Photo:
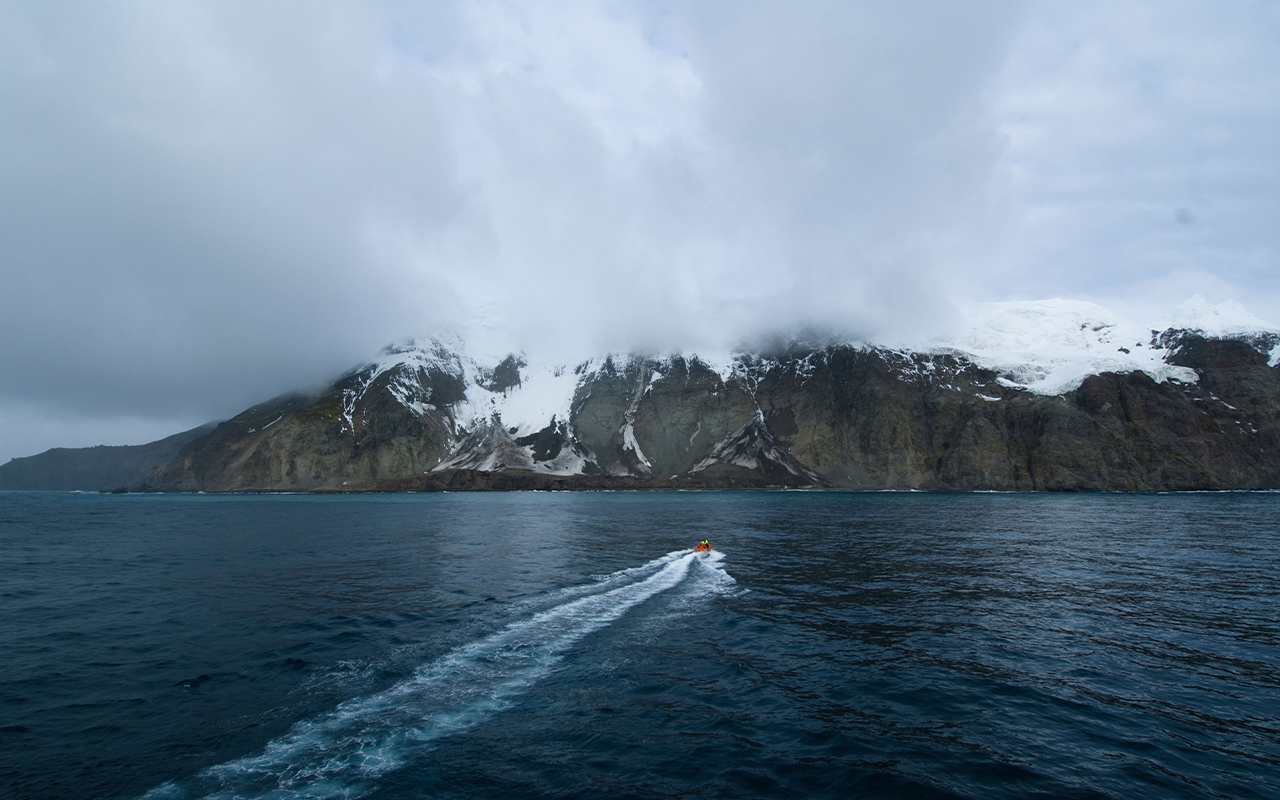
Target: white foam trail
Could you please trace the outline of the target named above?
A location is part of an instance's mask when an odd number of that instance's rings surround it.
[[[621,617],[629,609],[681,583],[697,561],[705,565],[718,583],[733,580],[719,568],[720,553],[702,557],[688,550],[673,552],[640,567],[614,572],[586,589],[595,593],[566,602],[453,651],[415,671],[408,679],[382,692],[344,702],[325,715],[295,724],[287,734],[269,742],[262,752],[205,769],[190,782],[162,784],[143,796],[147,800],[162,798],[357,798],[372,790],[377,777],[398,768],[425,743],[466,729],[508,708],[516,697],[549,672],[575,642]]]
[[[517,612],[565,601],[588,594],[597,594],[609,588],[635,579],[667,564],[692,552],[692,550],[674,551],[640,566],[621,569],[612,573],[591,575],[592,582],[553,590],[536,598],[532,598],[516,603],[512,610]]]

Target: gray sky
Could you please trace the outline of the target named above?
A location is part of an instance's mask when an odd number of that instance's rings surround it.
[[[70,5],[0,1],[0,461],[52,447],[143,442],[238,410],[282,391],[326,381],[391,342],[450,328],[568,357],[603,347],[720,347],[753,335],[809,327],[869,337],[945,327],[972,301],[1072,296],[1139,313],[1164,310],[1198,291],[1213,301],[1236,299],[1261,318],[1280,321],[1280,7],[1274,2],[710,3],[467,2],[409,3],[111,2]]]

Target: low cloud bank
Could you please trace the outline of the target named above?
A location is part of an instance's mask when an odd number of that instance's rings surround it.
[[[1148,313],[1201,290],[1213,300],[1244,299],[1259,316],[1278,318],[1280,165],[1269,140],[1279,120],[1278,14],[1268,9],[1224,13],[1207,5],[956,3],[617,3],[263,4],[139,1],[71,10],[30,2],[0,7],[0,355],[2,428],[0,459],[83,440],[96,425],[104,442],[141,441],[159,426],[224,417],[264,397],[324,380],[404,337],[460,330],[492,349],[527,348],[565,357],[607,349],[720,349],[765,336],[806,331],[866,339],[942,335],[964,326],[966,307],[979,300],[1072,295]]]

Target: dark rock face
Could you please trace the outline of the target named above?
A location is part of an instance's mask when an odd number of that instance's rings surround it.
[[[571,423],[581,443],[596,455],[600,470],[612,475],[674,476],[688,473],[719,443],[753,418],[757,409],[748,389],[736,378],[725,381],[702,362],[676,357],[664,360],[632,359],[622,366],[609,359],[603,368],[579,386],[571,412]]]
[[[35,456],[13,459],[0,467],[0,490],[106,491],[138,488],[156,468],[171,461],[183,445],[209,432],[213,426],[205,425],[149,444],[129,446],[102,446],[86,448],[55,448]]]
[[[410,382],[421,397],[456,402],[465,388],[445,375],[391,370],[375,376],[367,371],[348,376],[317,397],[285,396],[253,408],[220,425],[206,435],[185,445],[174,459],[156,471],[146,480],[147,489],[173,491],[305,490],[347,482],[379,480],[423,472],[436,466],[449,454],[455,436],[452,419],[434,406],[418,414],[397,399],[395,390]]]
[[[718,444],[707,457],[693,467],[688,476],[694,479],[714,480],[728,477],[743,480],[754,478],[776,486],[823,486],[827,483],[818,475],[797,460],[773,434],[760,411],[756,416],[727,438]]]
[[[1157,383],[1143,373],[1103,374],[1087,378],[1078,389],[1061,396],[1042,396],[1001,387],[995,374],[958,359],[838,347],[771,364],[760,376],[757,392],[765,417],[779,420],[773,431],[795,457],[832,485],[871,488],[1130,490],[1280,487],[1280,463],[1276,424],[1280,417],[1280,375],[1247,343],[1190,337],[1173,356],[1170,363],[1195,368],[1202,378],[1198,384]]]
[[[1168,363],[1196,370],[1198,383],[1156,382],[1142,372],[1093,375],[1074,390],[1058,396],[1032,395],[956,354],[907,352],[843,345],[792,347],[771,355],[743,356],[720,372],[696,358],[613,357],[577,368],[567,419],[553,417],[521,428],[475,412],[474,397],[503,397],[529,384],[526,362],[512,356],[490,370],[467,373],[458,357],[438,345],[430,357],[356,371],[317,396],[287,396],[256,407],[190,441],[144,481],[156,490],[395,490],[543,488],[782,486],[881,488],[1048,490],[1159,490],[1280,488],[1280,374],[1260,351],[1276,343],[1166,335],[1174,346]]]

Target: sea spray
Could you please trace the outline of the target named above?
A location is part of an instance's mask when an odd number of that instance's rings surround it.
[[[288,733],[268,743],[262,752],[207,768],[190,781],[166,783],[146,793],[143,799],[176,798],[357,798],[372,791],[379,776],[400,768],[433,740],[463,731],[509,708],[515,699],[551,670],[569,648],[585,636],[612,623],[635,606],[682,583],[696,565],[713,591],[734,583],[719,565],[723,555],[715,551],[705,556],[686,550],[673,552],[640,566],[597,577],[596,583],[560,590],[557,598],[574,597],[489,636],[456,648],[437,660],[418,668],[409,678],[381,692],[343,702],[327,714],[295,724]]]

